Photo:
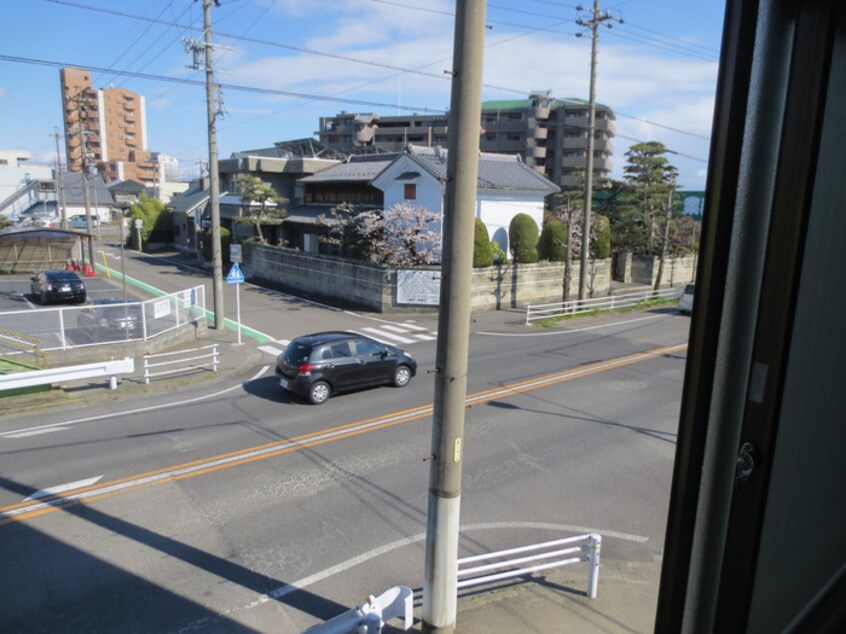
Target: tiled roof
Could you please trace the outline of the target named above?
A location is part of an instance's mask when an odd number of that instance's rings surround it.
[[[319,182],[369,182],[375,178],[399,157],[399,153],[364,155],[351,156],[346,162],[328,168],[308,177],[303,178],[300,182],[312,183]]]
[[[558,191],[558,187],[539,173],[524,163],[518,156],[487,153],[481,153],[479,161],[478,186],[481,189],[492,189],[543,193],[544,195]],[[447,157],[448,151],[439,147],[432,148],[408,145],[409,156],[435,177],[442,180],[446,177]]]
[[[174,212],[183,213],[188,213],[198,206],[207,202],[210,196],[209,189],[203,190],[194,190],[172,197],[168,205]]]
[[[82,176],[81,172],[62,172],[63,179],[64,201],[65,205],[83,205],[85,200],[82,183]],[[94,176],[87,179],[90,200],[90,204],[96,204],[96,206],[114,204],[114,200],[112,194],[103,180],[100,176]]]

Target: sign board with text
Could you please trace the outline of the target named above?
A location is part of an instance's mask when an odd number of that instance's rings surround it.
[[[397,270],[397,302],[401,304],[436,305],[440,302],[440,270]]]

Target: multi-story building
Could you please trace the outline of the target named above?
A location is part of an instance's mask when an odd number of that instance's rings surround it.
[[[152,160],[156,163],[158,172],[158,180],[161,182],[176,182],[180,180],[180,169],[179,160],[175,157],[159,152],[152,152]]]
[[[145,98],[124,88],[94,89],[89,71],[75,68],[62,68],[60,74],[68,170],[78,172],[83,171],[83,164],[96,165],[106,182],[132,180],[149,185],[158,180],[158,167],[153,161],[147,148]]]
[[[587,156],[589,119],[588,101],[575,99],[554,99],[547,93],[534,93],[528,99],[483,102],[480,126],[480,150],[487,153],[516,154],[563,189],[577,185],[579,172],[585,172]],[[447,146],[447,114],[426,115],[386,116],[342,112],[335,117],[320,117],[318,134],[320,141],[330,146],[378,146],[388,151],[401,151],[409,144],[429,146]],[[597,104],[595,109],[593,178],[608,177],[612,169],[611,157],[613,153],[612,139],[615,133],[613,112],[609,106]]]

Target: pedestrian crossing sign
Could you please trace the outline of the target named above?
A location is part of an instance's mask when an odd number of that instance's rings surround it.
[[[238,264],[234,263],[231,268],[229,274],[227,275],[226,282],[230,284],[241,284],[245,282],[245,278],[243,273],[240,269]]]

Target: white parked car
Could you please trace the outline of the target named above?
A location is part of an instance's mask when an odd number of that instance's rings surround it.
[[[690,284],[686,285],[679,299],[678,308],[679,312],[689,314],[692,312],[694,298],[695,284]]]

